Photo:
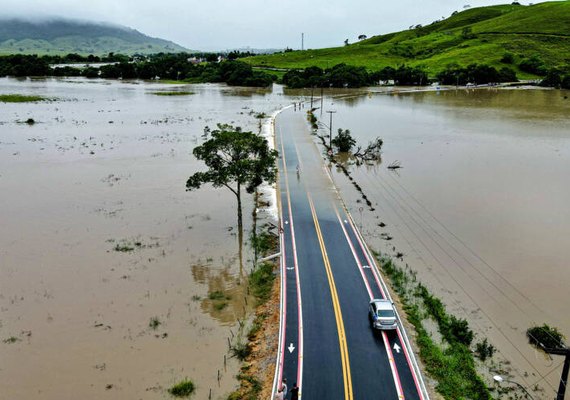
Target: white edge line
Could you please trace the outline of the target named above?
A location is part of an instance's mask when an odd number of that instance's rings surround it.
[[[274,380],[272,388],[272,393],[271,398],[274,399],[277,382],[280,370],[280,363],[282,347],[283,329],[284,329],[283,320],[283,311],[284,306],[283,301],[283,294],[284,288],[283,277],[285,276],[284,269],[284,263],[285,261],[282,255],[280,261],[281,273],[280,296],[280,318],[278,350],[276,356]],[[273,147],[276,148],[275,122],[276,116],[291,106],[287,106],[275,112],[271,116],[271,134],[273,138]],[[282,226],[283,219],[282,216],[282,208],[281,201],[278,202],[279,212],[279,226]],[[283,254],[284,245],[283,232],[280,235],[280,252]]]
[[[426,387],[425,382],[414,353],[412,349],[411,343],[405,329],[402,325],[400,330],[404,338],[404,344],[409,350],[409,355],[412,362],[413,374],[419,381],[420,385],[420,396],[425,400],[430,400]],[[355,228],[354,230],[362,242],[367,253],[372,261],[375,268],[379,275],[382,288],[381,288],[386,294],[388,299],[392,300],[390,293],[383,278],[375,258],[372,255],[367,244],[359,230]],[[348,210],[340,193],[334,182],[333,178],[325,165],[324,169],[331,182],[332,185],[337,194],[339,200],[343,205],[345,212],[350,220],[352,225],[355,227],[353,218]],[[396,308],[394,308],[400,322],[401,318]]]
[[[409,352],[409,357],[412,361],[413,373],[414,377],[419,380],[420,386],[420,397],[426,400],[429,400],[429,396],[417,360],[413,351],[412,350],[412,346],[406,331],[401,323],[399,324],[401,329],[398,329],[404,338],[404,343]],[[378,274],[381,285],[386,297],[391,301],[393,301],[387,286],[383,278],[377,263],[376,259],[372,254],[360,231],[356,227],[352,216],[345,207],[345,211],[354,228],[353,230],[359,238],[364,247],[364,248],[375,268],[375,272]],[[400,321],[402,321],[398,311],[395,306],[394,309]]]

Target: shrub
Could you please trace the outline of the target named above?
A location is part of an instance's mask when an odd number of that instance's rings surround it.
[[[468,322],[464,319],[459,319],[452,315],[450,315],[449,326],[449,330],[454,339],[463,344],[469,346],[473,339],[474,335],[473,331],[469,327]]]
[[[350,152],[353,147],[356,143],[356,141],[351,135],[350,130],[344,130],[339,128],[337,136],[333,140],[332,138],[331,144],[336,147],[339,152]]]
[[[508,52],[504,54],[500,61],[502,63],[509,64],[513,64],[514,62],[514,55],[511,53]]]
[[[546,348],[559,348],[564,347],[564,341],[565,337],[561,334],[557,328],[545,324],[541,326],[537,326],[529,328],[526,333],[530,344],[542,348],[543,346]]]
[[[487,338],[486,338],[481,341],[477,343],[476,342],[475,351],[476,355],[478,356],[481,361],[485,361],[487,358],[491,358],[494,354],[496,349],[495,348],[492,344],[489,344]]]
[[[537,75],[544,76],[547,72],[544,63],[538,55],[533,55],[533,56],[520,62],[518,67],[523,71]]]
[[[233,356],[235,356],[238,360],[243,361],[251,354],[251,347],[248,343],[244,343],[238,342],[235,346],[231,346],[230,350]]]
[[[186,397],[190,396],[193,392],[195,388],[193,382],[188,379],[184,379],[184,380],[176,384],[169,389],[168,390],[169,393],[176,397]]]

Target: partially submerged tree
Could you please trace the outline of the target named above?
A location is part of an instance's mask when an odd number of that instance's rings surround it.
[[[205,135],[211,137],[201,145],[194,148],[193,153],[196,158],[203,161],[209,169],[204,172],[197,172],[188,178],[186,185],[187,190],[199,189],[204,183],[210,183],[215,187],[226,187],[237,197],[238,227],[242,232],[242,219],[241,190],[243,186],[248,193],[253,193],[256,188],[264,182],[272,183],[276,180],[277,169],[276,165],[277,151],[270,149],[266,139],[251,132],[246,131],[228,124],[218,124],[216,130],[205,129]]]
[[[337,136],[333,140],[332,138],[331,144],[336,147],[338,152],[349,152],[353,149],[351,148],[356,144],[356,140],[352,137],[350,132],[348,129],[344,130],[339,127]]]

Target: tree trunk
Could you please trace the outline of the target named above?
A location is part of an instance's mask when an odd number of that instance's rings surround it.
[[[240,230],[241,231],[243,226],[242,217],[242,213],[241,196],[240,185],[238,182],[236,194],[238,206],[237,205],[238,223],[238,230]]]
[[[239,249],[238,250],[240,269],[240,276],[243,271],[243,223],[242,216],[241,193],[241,188],[239,182],[237,185],[237,189],[236,193],[238,205],[238,245]]]

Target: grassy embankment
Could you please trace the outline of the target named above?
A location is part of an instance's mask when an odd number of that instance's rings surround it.
[[[387,66],[395,67],[404,64],[413,67],[423,67],[432,78],[448,65],[454,63],[464,66],[474,63],[490,65],[498,69],[505,66],[512,67],[523,80],[536,77],[517,68],[520,61],[538,54],[547,67],[561,67],[570,65],[570,1],[560,1],[542,3],[530,6],[514,5],[501,5],[469,9],[451,16],[444,20],[425,26],[399,32],[376,36],[347,46],[314,50],[298,51],[253,57],[242,59],[255,67],[292,68],[302,68],[313,66],[328,68],[340,63],[366,67],[369,71],[375,71]],[[500,61],[506,53],[511,53],[514,57],[513,64],[506,64]]]
[[[248,277],[247,283],[248,291],[255,299],[256,313],[250,324],[243,325],[237,341],[230,349],[231,353],[243,363],[237,376],[240,387],[228,396],[228,400],[253,400],[270,397],[272,378],[272,368],[274,364],[274,357],[277,350],[279,300],[279,280],[275,278],[278,267],[278,260],[259,263],[254,261],[254,267]],[[273,231],[276,227],[272,224],[267,223],[258,228],[258,222],[257,209],[268,206],[256,192],[255,199],[255,206],[252,213],[253,227],[249,242],[254,252],[256,260],[274,254],[279,251],[279,236]],[[261,130],[261,119],[267,117],[262,112],[256,116],[260,121]]]
[[[419,349],[420,358],[428,374],[437,381],[436,389],[444,398],[449,400],[464,399],[490,400],[494,391],[501,399],[505,394],[512,398],[527,398],[518,388],[508,387],[489,387],[482,377],[509,373],[501,368],[501,362],[492,358],[496,350],[485,337],[474,343],[475,335],[469,327],[466,320],[457,318],[448,312],[441,300],[431,294],[427,288],[416,279],[416,275],[411,269],[398,266],[391,258],[375,254],[383,273],[388,277],[391,287],[395,292],[406,314],[408,322],[412,324],[416,334],[415,341]]]

